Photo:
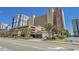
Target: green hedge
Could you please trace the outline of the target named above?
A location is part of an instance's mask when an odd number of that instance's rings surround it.
[[[56,36],[52,36],[52,38],[54,41],[57,37]]]
[[[64,39],[66,37],[64,36],[57,36],[58,39]]]
[[[34,37],[21,37],[24,39],[32,39]]]

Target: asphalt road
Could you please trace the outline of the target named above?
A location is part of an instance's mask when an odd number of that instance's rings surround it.
[[[52,42],[42,41],[39,39],[27,40],[21,39],[7,38],[0,38],[0,51],[70,51],[75,50],[73,51],[79,50],[79,44],[65,43]]]

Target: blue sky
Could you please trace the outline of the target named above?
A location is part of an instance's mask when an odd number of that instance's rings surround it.
[[[44,7],[40,8],[30,8],[20,7],[16,8],[18,7],[0,7],[0,23],[6,23],[10,25],[11,25],[12,21],[12,19],[16,14],[21,13],[25,14],[29,16],[32,16],[34,14],[38,16],[41,15],[45,14],[47,12],[47,8],[42,8]],[[69,31],[71,33],[73,33],[72,20],[72,19],[79,18],[79,8],[75,7],[62,7],[62,8],[64,12],[65,21],[66,27]]]

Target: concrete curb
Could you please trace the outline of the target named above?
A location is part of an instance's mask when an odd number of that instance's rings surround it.
[[[54,40],[54,43],[58,43],[67,44],[78,45],[79,45],[79,43],[73,42],[55,42]],[[46,41],[49,42],[53,42],[51,41]]]

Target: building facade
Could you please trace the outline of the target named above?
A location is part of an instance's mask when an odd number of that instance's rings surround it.
[[[65,25],[64,18],[64,14],[62,9],[61,8],[57,8],[53,9],[54,8],[48,8],[48,10],[46,14],[40,16],[36,16],[34,15],[31,17],[27,16],[23,14],[18,14],[13,18],[12,27],[13,28],[17,28],[21,29],[21,28],[25,27],[29,28],[28,27],[32,28],[33,26],[33,32],[30,34],[35,37],[36,37],[37,34],[37,37],[42,37],[43,36],[44,37],[46,33],[46,37],[48,35],[46,31],[44,30],[43,30],[46,24],[47,25],[49,23],[55,26],[57,26],[55,27],[59,29],[64,28],[64,23]]]
[[[32,17],[24,15],[25,14],[17,14],[13,19],[12,24],[12,28],[14,28],[24,26],[28,26],[26,25],[31,26],[39,26],[43,27],[47,24],[50,23],[60,29],[60,28],[64,28],[65,27],[64,14],[63,10],[62,9],[58,7],[59,8],[52,9],[54,8],[48,8],[48,12],[46,14],[39,16],[37,16],[33,15]]]
[[[34,19],[34,26],[38,26],[45,27],[46,24],[51,23],[53,26],[53,14],[54,10],[52,8],[48,8],[48,12],[45,14],[40,16],[36,16]]]
[[[27,21],[29,18],[30,17],[23,14],[17,14],[13,19],[12,24],[12,28],[15,28],[25,26],[27,25]]]
[[[59,29],[64,28],[65,27],[64,14],[62,9],[60,8],[55,8],[54,13],[53,19],[54,23],[53,21],[54,25],[55,26]]]
[[[27,26],[34,26],[34,23],[35,15],[34,15],[28,19],[27,22]]]
[[[2,32],[7,31],[11,29],[11,28],[12,27],[7,24],[0,24],[0,32]]]
[[[53,9],[54,8],[48,8],[48,12],[45,14],[40,16],[32,17],[29,21],[28,19],[29,22],[28,23],[33,25],[36,26],[40,26],[44,27],[46,24],[50,23],[58,28],[58,29],[65,28],[64,13],[63,10],[61,8],[57,8]]]
[[[53,21],[54,23],[53,17],[54,19],[53,15],[54,17],[54,9],[52,8],[48,8],[48,12],[46,13],[47,17],[47,24],[50,23],[53,25],[54,24]]]
[[[39,26],[44,27],[47,23],[47,15],[41,15],[43,16],[39,16],[35,17],[34,22],[34,26]]]
[[[79,36],[79,19],[75,19],[72,21],[73,27],[73,31],[75,36]]]

